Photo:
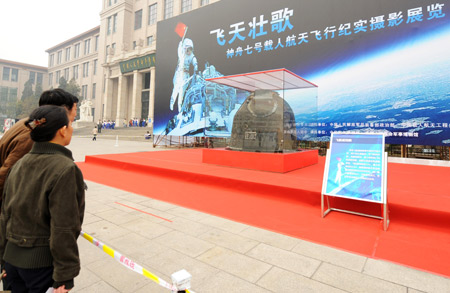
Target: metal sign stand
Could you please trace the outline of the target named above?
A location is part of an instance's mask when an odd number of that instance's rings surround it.
[[[357,212],[343,209],[333,208],[330,203],[329,198],[332,195],[328,195],[324,192],[326,184],[327,176],[324,176],[323,181],[323,186],[321,194],[321,214],[322,218],[332,211],[342,212],[356,215],[369,217],[383,220],[383,230],[387,231],[389,224],[389,216],[387,198],[387,158],[388,156],[386,152],[384,154],[384,161],[382,171],[382,187],[383,193],[382,195],[383,199],[381,205],[381,216],[374,215],[362,213]],[[328,174],[329,163],[330,157],[329,150],[327,150],[325,170],[325,174]]]

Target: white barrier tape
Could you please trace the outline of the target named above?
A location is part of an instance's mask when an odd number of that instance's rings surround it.
[[[172,291],[178,291],[176,286],[165,281],[159,278],[155,275],[138,264],[134,262],[108,246],[81,230],[80,235],[99,248],[123,265],[129,269],[134,271],[148,278],[162,286]],[[185,291],[189,293],[195,293],[186,289]]]

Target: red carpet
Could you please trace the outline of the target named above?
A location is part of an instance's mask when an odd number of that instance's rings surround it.
[[[450,168],[388,163],[388,198],[391,221],[387,232],[383,232],[381,220],[335,212],[331,212],[325,219],[320,217],[320,196],[325,158],[319,158],[319,164],[282,174],[202,164],[201,149],[188,150],[149,152],[111,155],[87,156],[85,163],[78,163],[86,179],[92,181],[236,221],[295,237],[345,250],[378,259],[382,259],[419,269],[450,277]],[[364,203],[362,210],[382,215],[380,205]],[[344,204],[354,204],[354,201],[345,201]]]

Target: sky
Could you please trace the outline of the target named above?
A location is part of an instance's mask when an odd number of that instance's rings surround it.
[[[100,25],[100,12],[102,8],[102,0],[0,0],[0,59],[13,61],[47,67],[48,65],[48,55],[45,50]]]

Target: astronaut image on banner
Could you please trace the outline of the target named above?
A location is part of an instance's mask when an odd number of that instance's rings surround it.
[[[205,135],[207,131],[210,136],[229,136],[231,132],[232,117],[236,111],[232,111],[237,108],[241,105],[236,105],[236,90],[230,87],[217,84],[206,81],[204,79],[219,77],[223,76],[214,66],[206,62],[203,72],[199,67],[197,59],[194,53],[194,44],[192,40],[186,37],[188,27],[182,23],[178,23],[175,31],[181,39],[178,44],[177,53],[177,65],[175,69],[173,80],[173,87],[170,99],[170,109],[173,113],[173,117],[168,121],[163,134],[172,135]]]
[[[194,54],[194,45],[191,39],[187,38],[183,38],[179,43],[178,48],[178,62],[176,70],[173,79],[173,89],[170,101],[170,109],[174,111],[174,104],[178,98],[178,111],[181,111],[182,106],[186,90],[193,77],[194,77],[198,70],[198,65],[197,60]],[[190,68],[192,64],[193,70],[193,74],[194,75],[190,76]]]

